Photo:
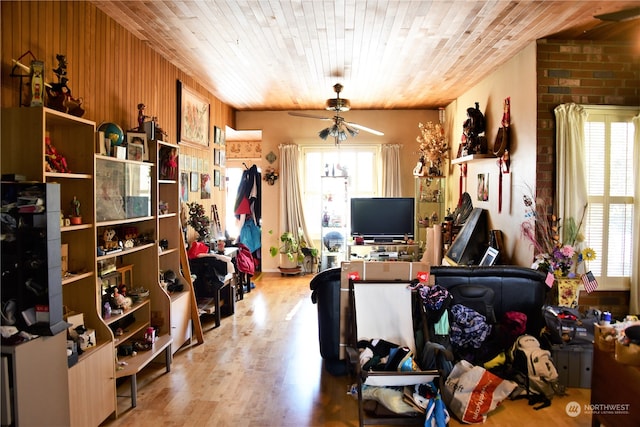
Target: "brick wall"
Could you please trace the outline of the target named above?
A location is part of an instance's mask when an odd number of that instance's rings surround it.
[[[609,105],[636,106],[640,105],[640,55],[633,53],[633,44],[617,42],[567,41],[543,39],[537,42],[537,173],[536,182],[537,196],[543,198],[547,206],[553,206],[555,187],[555,119],[553,111],[557,105],[572,102],[585,105]],[[580,306],[600,306],[615,313],[627,312],[629,300],[628,292],[597,292],[588,296],[583,292],[580,298]]]

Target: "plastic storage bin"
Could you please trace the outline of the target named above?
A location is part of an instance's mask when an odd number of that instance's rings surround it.
[[[326,270],[319,273],[311,280],[310,285],[312,292],[311,298],[313,303],[317,304],[318,320],[318,330],[320,353],[324,360],[325,367],[330,374],[335,375],[342,375],[346,374],[347,368],[345,360],[340,360],[340,291],[341,269],[339,267]]]

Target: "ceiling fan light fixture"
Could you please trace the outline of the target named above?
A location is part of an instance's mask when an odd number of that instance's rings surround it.
[[[344,127],[351,137],[354,137],[358,135],[359,134],[359,130],[356,129],[346,125],[344,125]]]
[[[326,128],[322,130],[318,133],[318,134],[321,139],[326,140],[330,133],[330,128]]]
[[[350,102],[348,99],[340,98],[330,98],[332,99],[327,99],[326,104],[326,110],[333,111],[344,112],[350,110]]]

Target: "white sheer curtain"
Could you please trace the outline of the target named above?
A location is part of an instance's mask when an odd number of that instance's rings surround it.
[[[382,147],[382,188],[381,195],[384,197],[402,197],[400,155],[400,145],[396,144],[384,144]]]
[[[637,260],[632,264],[630,282],[630,308],[629,313],[640,313],[640,262],[637,261],[640,255],[640,115],[634,117],[632,121],[635,129],[634,136],[634,177],[635,186],[634,199],[633,232],[634,238],[632,259]]]
[[[558,105],[554,110],[556,121],[556,212],[559,218],[564,219],[573,218],[578,224],[583,216],[588,198],[585,169],[586,165],[584,154],[584,126],[587,114],[583,107],[573,103]]]
[[[305,237],[308,246],[313,249],[313,243],[309,237],[303,211],[302,195],[300,179],[299,154],[298,146],[295,144],[283,144],[279,146],[280,156],[281,183],[280,188],[280,233],[288,231],[292,233],[298,240],[299,236],[298,230],[301,230]]]

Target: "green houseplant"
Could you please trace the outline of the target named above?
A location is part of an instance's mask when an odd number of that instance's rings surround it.
[[[274,257],[280,254],[281,256],[281,267],[290,268],[298,266],[304,259],[305,255],[309,255],[315,258],[318,253],[317,249],[309,247],[301,230],[298,230],[298,238],[291,232],[285,232],[280,235],[280,246],[271,246],[269,250],[271,256]],[[273,234],[272,229],[268,233]]]

